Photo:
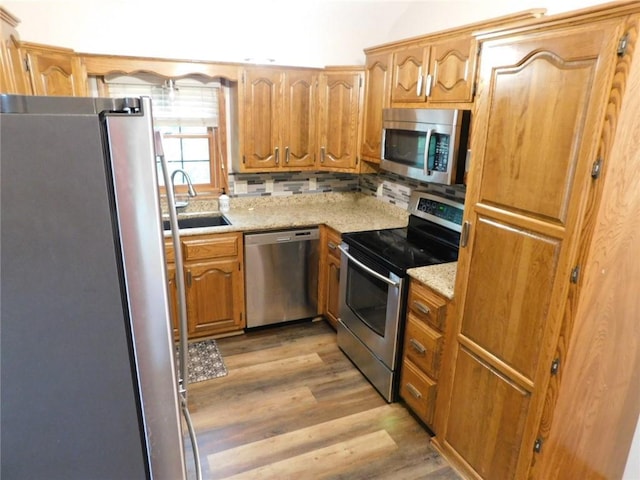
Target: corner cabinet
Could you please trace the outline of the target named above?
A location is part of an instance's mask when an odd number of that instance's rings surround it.
[[[242,90],[240,114],[242,133],[242,162],[239,169],[244,172],[260,172],[264,171],[313,169],[316,164],[316,105],[318,72],[314,70],[283,70],[264,67],[246,68],[242,78]]]
[[[362,95],[362,70],[327,70],[320,74],[319,85],[319,99],[318,103],[319,115],[318,143],[319,157],[318,167],[323,170],[340,170],[355,171],[358,163],[358,134],[360,122]]]
[[[320,233],[320,265],[319,288],[318,299],[319,297],[319,314],[324,316],[330,325],[336,330],[340,310],[339,295],[339,282],[340,276],[341,254],[339,247],[341,240],[341,234],[329,227],[322,225]]]
[[[193,338],[241,331],[245,328],[244,305],[244,281],[242,233],[223,233],[217,234],[186,236],[182,239],[181,246],[184,258],[184,269],[182,273],[185,277],[188,330],[189,339]],[[170,242],[165,242],[165,249],[168,265],[168,277],[172,319],[175,335],[177,335],[177,320],[175,279],[176,271],[173,261],[173,248]]]
[[[640,301],[635,291],[640,278],[640,244],[639,151],[637,141],[640,136],[640,59],[637,51],[640,5],[634,2],[543,19],[508,31],[479,37],[482,47],[472,146],[474,161],[469,175],[464,223],[468,241],[460,250],[456,288],[456,313],[449,331],[440,392],[446,406],[433,444],[469,478],[500,479],[621,478],[640,410],[640,351],[637,347]]]

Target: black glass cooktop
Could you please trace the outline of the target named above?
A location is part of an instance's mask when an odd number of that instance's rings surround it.
[[[377,230],[342,234],[342,239],[349,247],[350,253],[355,253],[354,250],[358,250],[398,275],[404,277],[407,269],[422,266],[451,262],[457,260],[459,236],[457,233],[424,220],[411,216],[408,228]]]

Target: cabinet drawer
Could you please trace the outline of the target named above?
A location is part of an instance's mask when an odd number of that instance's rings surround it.
[[[214,258],[227,257],[236,257],[240,250],[240,234],[234,233],[232,234],[222,234],[199,236],[190,238],[188,237],[183,239],[183,252],[185,261]]]
[[[432,426],[434,417],[437,389],[437,383],[435,382],[422,372],[409,360],[405,358],[402,365],[400,392],[400,396],[404,399],[407,404],[427,425]]]
[[[416,281],[411,280],[408,301],[408,306],[411,312],[419,319],[425,322],[440,331],[444,331],[444,326],[446,314],[446,300],[442,298],[433,292],[427,287]]]
[[[431,328],[419,320],[411,313],[409,313],[405,332],[404,353],[415,365],[434,379],[438,380],[442,345],[442,334]]]

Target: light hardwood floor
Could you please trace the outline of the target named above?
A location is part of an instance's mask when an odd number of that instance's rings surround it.
[[[447,480],[460,478],[429,444],[429,434],[401,403],[387,404],[337,347],[335,333],[323,320],[274,328],[218,340],[218,344],[229,372],[228,376],[189,385],[189,405],[197,433],[204,479],[434,479]],[[188,469],[193,470],[192,457],[187,457]]]

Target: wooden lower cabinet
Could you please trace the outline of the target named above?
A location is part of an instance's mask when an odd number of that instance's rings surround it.
[[[339,284],[341,259],[339,247],[341,241],[341,237],[340,233],[326,226],[321,226],[321,233],[320,272],[319,289],[319,314],[323,315],[333,328],[337,328],[340,307],[339,300]]]
[[[408,296],[407,307],[407,319],[405,328],[403,356],[400,383],[400,395],[409,407],[432,431],[436,430],[436,414],[437,382],[440,372],[443,344],[443,335],[442,330],[445,326],[446,313],[448,300],[442,297],[426,286],[415,279],[411,279]]]
[[[184,274],[186,286],[186,295],[188,330],[189,339],[238,331],[245,327],[244,308],[244,279],[242,237],[242,233],[225,233],[223,234],[200,235],[183,237],[181,244],[184,260]],[[168,241],[165,245],[168,264],[168,277],[172,319],[175,335],[177,335],[177,312],[175,279],[176,271],[173,261],[173,248]]]

